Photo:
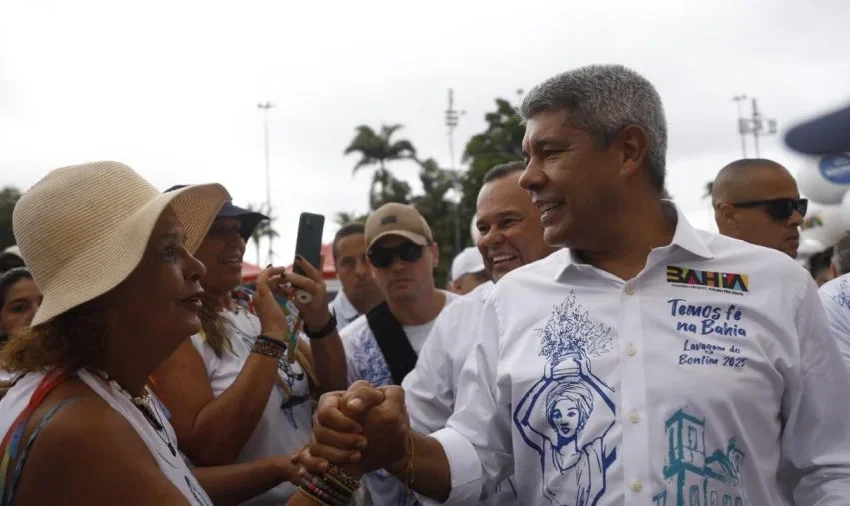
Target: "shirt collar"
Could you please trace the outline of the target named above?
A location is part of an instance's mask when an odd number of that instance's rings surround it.
[[[351,320],[359,316],[359,313],[347,297],[343,289],[341,287],[332,304],[337,311],[339,311],[346,320]]]
[[[674,235],[670,244],[656,250],[664,250],[673,251],[677,249],[681,249],[701,258],[706,259],[713,258],[713,254],[698,232],[690,223],[682,212],[672,201],[662,199],[662,208],[664,215],[676,223]],[[564,250],[561,254],[563,265],[558,270],[555,277],[557,281],[569,270],[586,264],[571,250]]]

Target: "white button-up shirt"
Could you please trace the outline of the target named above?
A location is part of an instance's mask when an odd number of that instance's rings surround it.
[[[407,375],[402,383],[405,394],[406,406],[413,429],[422,433],[430,433],[442,429],[454,411],[457,386],[463,366],[472,351],[477,336],[486,298],[494,286],[493,281],[488,281],[454,302],[440,313],[418,356],[416,367]],[[515,488],[511,479],[500,483],[493,495],[481,503],[489,505],[505,505],[516,504]]]
[[[680,212],[672,244],[651,251],[644,269],[629,282],[583,263],[564,250],[519,269],[500,280],[485,303],[480,338],[462,373],[456,409],[446,428],[433,434],[443,445],[451,466],[452,493],[448,502],[465,505],[500,480],[515,473],[519,505],[700,505],[717,506],[846,505],[850,496],[850,429],[847,393],[850,389],[850,375],[839,358],[814,284],[808,273],[785,254],[693,229]]]
[[[329,309],[335,317],[337,321],[337,329],[341,330],[346,327],[360,316],[360,314],[347,297],[343,289],[341,288],[331,303],[329,303]]]
[[[824,284],[818,291],[822,301],[832,333],[846,366],[850,369],[850,274],[845,274]]]
[[[483,313],[484,301],[494,285],[492,281],[488,281],[466,295],[457,299],[440,313],[418,355],[416,366],[405,378],[402,384],[405,394],[406,405],[413,429],[423,433],[430,433],[443,428],[454,410],[457,383],[463,366],[473,347],[481,317]]]

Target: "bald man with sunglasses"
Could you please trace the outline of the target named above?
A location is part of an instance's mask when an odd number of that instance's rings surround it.
[[[742,159],[728,164],[718,174],[712,187],[712,198],[716,223],[721,234],[751,243],[781,251],[793,258],[797,257],[800,237],[799,228],[806,213],[808,201],[801,198],[794,178],[786,168],[776,162],[765,159]]]

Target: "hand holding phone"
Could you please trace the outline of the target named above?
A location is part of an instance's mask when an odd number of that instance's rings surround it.
[[[297,237],[295,255],[304,259],[317,269],[321,270],[321,252],[323,231],[325,216],[306,212],[300,214],[298,233]],[[293,267],[293,272],[301,275],[305,275],[305,271],[296,263]]]
[[[291,287],[290,292],[294,299],[295,304],[304,320],[305,326],[314,330],[322,327],[330,317],[327,298],[326,286],[322,277],[321,243],[325,218],[321,215],[309,213],[302,213],[299,222],[299,229],[296,244],[296,259],[293,267],[293,271],[285,276],[286,280]]]

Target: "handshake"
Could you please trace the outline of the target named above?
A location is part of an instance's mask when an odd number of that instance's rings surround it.
[[[412,480],[411,464],[413,449],[413,435],[405,405],[403,388],[396,386],[373,387],[366,381],[357,381],[346,391],[325,393],[320,399],[314,418],[313,434],[309,443],[292,459],[301,466],[300,473],[325,473],[332,464],[357,477],[380,468],[400,477],[409,485]]]

